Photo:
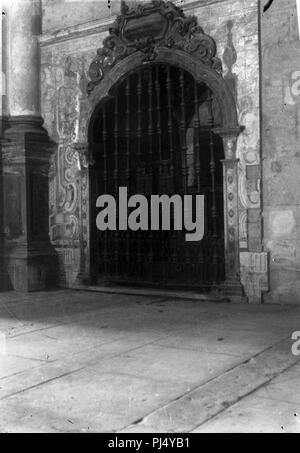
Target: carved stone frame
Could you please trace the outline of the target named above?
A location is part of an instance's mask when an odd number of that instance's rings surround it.
[[[204,33],[199,26],[197,32],[209,48],[206,58],[202,58],[203,51],[195,46],[189,45],[189,41],[195,40],[193,34],[187,31],[188,37],[184,34],[185,44],[168,46],[161,42],[153,47],[151,51],[154,57],[145,59],[145,49],[141,50],[137,47],[129,52],[117,61],[113,60],[113,64],[106,66],[96,81],[90,89],[88,98],[81,101],[81,109],[79,131],[80,147],[87,163],[84,174],[90,185],[93,171],[90,158],[93,144],[89,140],[97,113],[103,102],[111,93],[116,83],[121,81],[140,68],[152,64],[152,62],[177,66],[190,73],[198,83],[203,82],[208,86],[218,100],[222,117],[222,126],[213,130],[223,138],[225,158],[223,162],[224,206],[225,256],[225,269],[226,281],[223,289],[230,295],[242,295],[242,288],[240,278],[239,216],[238,202],[239,198],[238,189],[238,161],[236,157],[237,139],[243,128],[238,123],[237,109],[233,95],[222,75],[218,61],[215,55],[214,41]],[[90,224],[90,230],[86,238],[81,238],[86,247],[82,253],[80,282],[92,280],[91,257],[91,243],[93,236],[93,226]],[[99,55],[108,54],[100,49],[91,66],[97,61],[102,66],[104,60],[98,61]],[[89,199],[86,205],[88,210],[91,209],[91,198],[92,192],[89,188]],[[181,13],[180,17],[191,24],[191,18],[185,18]],[[87,212],[87,218],[92,219],[92,212]],[[192,17],[192,24],[195,29],[195,19]],[[157,1],[161,5],[167,5],[163,2]],[[109,33],[115,35],[115,29]]]

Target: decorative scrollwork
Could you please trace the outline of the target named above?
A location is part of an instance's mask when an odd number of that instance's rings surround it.
[[[122,0],[121,5],[121,15],[117,17],[113,25],[109,30],[109,36],[103,40],[103,47],[97,50],[97,54],[90,65],[89,72],[90,81],[87,90],[89,95],[95,86],[99,84],[109,69],[119,61],[136,52],[143,52],[142,62],[150,62],[155,59],[159,48],[164,47],[179,49],[195,56],[218,73],[222,73],[222,64],[220,59],[216,57],[216,44],[212,37],[206,34],[198,24],[196,17],[186,17],[180,8],[176,7],[173,3],[160,0],[153,0],[149,3],[143,4],[139,3],[129,6]]]
[[[77,142],[73,143],[71,148],[76,155],[78,159],[78,162],[79,170],[87,169],[89,166],[94,164],[94,160],[93,159],[92,154],[90,151],[87,143],[82,143]]]

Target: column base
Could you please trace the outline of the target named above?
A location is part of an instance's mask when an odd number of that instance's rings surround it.
[[[6,255],[5,262],[11,289],[22,292],[28,292],[39,291],[57,287],[58,277],[57,279],[58,266],[56,254],[51,250],[46,251],[30,250],[29,252],[26,246],[20,246],[14,249],[6,249]]]
[[[248,302],[242,285],[241,282],[237,281],[233,281],[227,280],[229,281],[225,281],[221,288],[223,294],[229,298],[232,302],[237,303],[246,303]]]
[[[57,276],[58,264],[56,253],[49,240],[49,195],[48,178],[51,155],[54,149],[46,130],[42,127],[43,119],[38,116],[9,117],[9,127],[5,133],[6,143],[2,145],[4,214],[3,227],[5,233],[4,244],[4,263],[10,283],[11,289],[24,292],[44,290],[53,287],[57,287],[58,280]]]
[[[46,130],[43,126],[44,121],[42,117],[38,116],[23,116],[19,116],[9,117],[8,122],[8,127],[5,131],[5,137],[9,140],[16,141],[20,140],[20,137],[29,135],[31,140],[35,137],[43,137],[44,139],[48,139],[48,134]]]
[[[86,286],[93,285],[96,283],[96,278],[92,278],[89,274],[85,273],[79,273],[76,279],[75,284],[76,285],[82,285]]]

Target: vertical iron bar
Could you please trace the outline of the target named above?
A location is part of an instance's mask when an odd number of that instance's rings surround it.
[[[162,157],[162,138],[161,117],[161,95],[160,91],[159,74],[159,66],[156,66],[156,75],[155,84],[156,90],[157,104],[156,108],[157,112],[157,126],[156,128],[158,140],[158,159],[159,163],[161,163]]]
[[[170,67],[171,66],[167,65],[167,77],[166,81],[167,93],[168,115],[168,125],[169,147],[171,166],[171,174],[173,174],[174,168],[174,152],[173,135],[173,131],[172,110],[172,93],[171,91],[172,89],[170,71]]]
[[[130,78],[128,77],[126,81],[125,93],[126,99],[126,127],[125,131],[126,145],[126,172],[125,172],[128,190],[129,192],[130,190],[130,186],[129,188],[130,182]]]
[[[180,69],[180,78],[179,76],[180,81],[181,103],[181,115],[180,124],[181,146],[181,157],[182,167],[183,185],[183,189],[184,193],[187,193],[188,185],[188,174],[187,157],[186,134],[186,127],[185,104],[185,93],[184,74],[182,69]]]
[[[148,128],[149,150],[149,157],[150,163],[149,174],[151,190],[152,192],[152,187],[153,183],[152,179],[153,173],[153,167],[152,169],[153,163],[153,70],[150,66],[148,74],[149,78],[148,81],[148,98],[149,102],[148,109]],[[150,272],[151,278],[153,277],[154,265],[153,239],[153,233],[150,229],[149,237],[150,241],[149,248],[149,256]],[[149,198],[151,195],[149,193]]]
[[[213,97],[212,92],[209,88],[208,103],[208,114],[209,134],[210,162],[211,184],[211,200],[212,232],[213,252],[212,257],[213,279],[213,283],[217,283],[218,271],[218,265],[217,242],[218,237],[217,234],[217,217],[216,194],[216,186],[215,182],[216,174],[216,168],[214,146],[214,141],[213,128],[214,124],[213,109]]]
[[[119,140],[119,117],[118,94],[118,90],[116,90],[115,100],[114,113],[114,173],[115,193],[116,199],[118,196],[118,162]],[[118,227],[114,234],[115,238],[114,245],[114,250],[115,272],[117,276],[119,272],[119,238]],[[117,222],[118,224],[118,217]]]
[[[172,93],[171,72],[169,64],[167,67],[167,76],[166,80],[167,96],[168,121],[169,150],[170,154],[169,158],[170,162],[170,175],[172,179],[175,174],[175,164],[174,147],[173,136],[174,130],[173,126],[172,109]],[[172,277],[177,277],[176,272],[178,260],[177,247],[177,234],[174,229],[170,235],[171,239],[172,261],[171,259],[172,264],[171,273]],[[175,180],[174,182],[174,187],[176,187]]]
[[[104,163],[103,168],[104,191],[105,195],[107,192],[107,179],[108,175],[107,162],[107,139],[108,135],[107,130],[107,120],[106,107],[104,103],[102,111],[103,119],[103,159]]]
[[[138,118],[137,131],[137,164],[140,169],[141,159],[141,149],[142,129],[142,111],[141,107],[142,87],[142,73],[140,69],[138,72],[137,97],[138,97],[138,103],[137,114]]]
[[[107,181],[108,177],[107,156],[107,139],[108,135],[107,128],[107,118],[106,107],[104,103],[102,111],[103,121],[103,162],[103,171],[104,189],[104,193],[107,194]],[[104,266],[104,273],[106,276],[108,269],[108,243],[107,245],[108,238],[108,234],[106,230],[103,234],[104,244],[103,258]]]
[[[126,80],[125,92],[126,100],[126,127],[125,131],[126,145],[126,170],[125,174],[127,183],[128,193],[130,193],[130,79],[129,76]],[[125,254],[126,264],[126,273],[129,274],[130,262],[130,232],[128,231],[124,234],[126,234],[126,250]]]
[[[194,117],[194,151],[195,173],[195,185],[197,194],[200,194],[201,186],[201,171],[200,148],[200,124],[199,107],[199,103],[198,86],[196,80],[194,83],[194,104],[195,108]],[[205,262],[204,257],[204,241],[203,239],[199,245],[197,255],[196,262],[199,263],[199,268],[197,265],[196,267],[199,271],[198,273],[200,282],[204,283],[204,266]]]
[[[200,124],[199,109],[198,86],[196,80],[194,83],[194,103],[195,107],[194,122],[194,150],[195,168],[196,186],[198,195],[200,192],[200,187],[201,189],[200,182],[201,175],[200,156]]]
[[[148,73],[149,77],[148,82],[148,97],[149,101],[148,110],[148,130],[149,148],[150,170],[150,174],[152,174],[153,156],[153,77],[152,68],[149,68],[149,72]]]
[[[139,181],[139,175],[142,174],[142,132],[142,72],[140,69],[138,72],[137,96],[138,105],[137,108],[137,158],[136,165],[137,167],[136,176],[138,183],[138,190],[140,190]],[[137,269],[139,274],[142,275],[142,232],[139,230],[137,234],[138,249],[137,256],[137,262],[138,264]]]
[[[118,92],[116,92],[115,99],[114,120],[114,172],[115,192],[116,197],[118,194],[118,161],[119,141],[119,129],[118,122],[119,118],[118,99]]]

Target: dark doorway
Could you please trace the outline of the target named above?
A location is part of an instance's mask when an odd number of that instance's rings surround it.
[[[222,139],[214,133],[213,129],[221,124],[218,102],[205,84],[197,84],[189,73],[174,66],[155,64],[138,70],[116,85],[108,98],[100,103],[90,129],[90,142],[95,162],[91,184],[92,196],[92,214],[96,211],[95,199],[102,194],[111,194],[117,198],[119,187],[126,186],[129,194],[142,194],[149,198],[152,194],[165,195],[205,194],[205,238],[199,242],[185,242],[185,231],[112,231],[100,232],[94,228],[95,218],[92,219],[92,267],[98,283],[130,284],[188,288],[209,288],[224,281],[224,229],[222,161],[224,157]]]

